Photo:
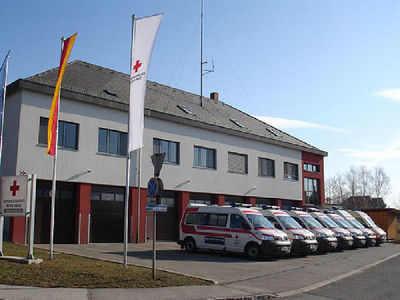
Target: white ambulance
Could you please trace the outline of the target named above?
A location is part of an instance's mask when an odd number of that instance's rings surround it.
[[[269,209],[270,206],[266,206],[259,210],[265,218],[273,224],[276,228],[284,231],[288,236],[292,243],[292,253],[297,253],[302,255],[306,255],[316,251],[318,246],[318,243],[313,233],[305,229],[284,211],[279,209],[279,207],[270,207],[274,209]]]
[[[181,219],[180,226],[180,231],[178,243],[189,253],[195,252],[198,249],[204,249],[244,253],[251,259],[257,259],[264,255],[281,256],[290,253],[291,248],[291,244],[286,234],[280,230],[275,229],[273,225],[264,218],[259,211],[250,208],[245,206],[208,206],[197,204],[191,204],[186,209]]]
[[[311,211],[310,214],[315,218],[326,228],[328,228],[334,232],[336,237],[338,240],[338,244],[337,249],[344,250],[349,248],[353,246],[353,239],[350,232],[340,226],[325,214],[321,212],[317,211]]]
[[[344,210],[340,209],[339,210],[335,210],[335,213],[340,215],[349,223],[354,227],[362,231],[364,235],[366,238],[366,245],[369,246],[375,246],[376,244],[376,238],[375,233],[371,230],[367,228],[366,228],[358,221],[348,212]]]
[[[362,232],[358,229],[355,228],[347,222],[344,218],[339,215],[334,213],[329,212],[325,214],[332,219],[334,221],[340,226],[350,232],[353,238],[353,247],[365,247],[366,245],[366,239]]]
[[[296,221],[304,228],[312,232],[316,237],[318,244],[317,250],[321,252],[328,252],[337,248],[338,242],[334,232],[327,228],[326,228],[319,222],[307,212],[303,211],[300,209],[293,208],[289,208],[286,212]]]
[[[386,232],[377,225],[376,224],[369,215],[364,212],[360,211],[349,211],[350,214],[354,217],[363,225],[367,228],[371,229],[375,234],[377,240],[376,241],[376,246],[379,246],[382,242],[386,242],[387,240],[387,236]]]

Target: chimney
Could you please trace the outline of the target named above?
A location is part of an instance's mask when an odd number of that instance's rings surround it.
[[[219,101],[219,94],[217,92],[213,92],[211,93],[210,94],[210,99],[217,101]]]

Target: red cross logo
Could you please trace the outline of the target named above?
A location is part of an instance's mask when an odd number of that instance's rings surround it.
[[[139,60],[137,60],[135,66],[133,68],[136,74],[138,71],[138,70],[142,65]]]
[[[17,181],[15,180],[14,179],[13,184],[14,185],[10,186],[10,191],[12,192],[12,196],[16,196],[16,192],[19,191],[20,187],[21,186],[17,185]]]
[[[238,239],[240,237],[237,235],[235,235],[235,239]]]

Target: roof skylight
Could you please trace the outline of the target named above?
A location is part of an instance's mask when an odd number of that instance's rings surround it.
[[[230,119],[231,123],[232,122],[236,125],[241,128],[244,128],[245,126],[237,120],[235,119]]]
[[[192,111],[190,109],[183,105],[179,105],[178,103],[177,107],[179,108],[187,114],[193,115]]]
[[[117,95],[113,90],[105,89],[104,92],[109,95],[117,97]]]
[[[271,128],[266,128],[269,132],[278,137],[280,137],[280,134],[276,132],[276,131]]]

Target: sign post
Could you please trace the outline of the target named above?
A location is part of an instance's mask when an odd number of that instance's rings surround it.
[[[34,231],[35,213],[36,191],[36,181],[37,177],[34,173],[33,175],[7,176],[3,176],[1,179],[1,207],[0,214],[3,220],[3,216],[14,217],[25,217],[29,216],[28,237],[28,252],[26,260],[37,263],[42,261],[42,260],[34,258],[33,253]],[[0,256],[3,256],[2,246],[3,242],[3,235],[2,235],[4,223],[2,220],[0,223]]]
[[[148,197],[153,198],[151,199],[156,199],[156,204],[154,205],[148,203],[146,206],[146,211],[153,211],[153,248],[152,271],[152,278],[155,279],[156,273],[155,268],[156,270],[156,237],[157,211],[163,212],[167,212],[167,205],[161,205],[161,196],[164,188],[163,183],[159,176],[164,160],[166,153],[161,153],[159,154],[155,154],[151,156],[152,161],[154,168],[154,177],[149,180],[148,185]]]

